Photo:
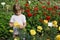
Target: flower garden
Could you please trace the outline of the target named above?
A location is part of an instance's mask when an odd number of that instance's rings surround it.
[[[17,2],[21,4],[20,5],[23,7],[21,8],[25,10],[21,10],[24,12],[22,12],[26,17],[27,24],[26,28],[25,28],[21,30],[22,36],[21,34],[22,38],[22,39],[17,38],[14,40],[60,40],[60,1],[58,0],[0,0],[0,40],[13,40],[13,27],[12,29],[9,25],[9,21],[12,15],[14,14],[12,10],[13,5]],[[20,36],[20,38],[21,38],[21,37]]]

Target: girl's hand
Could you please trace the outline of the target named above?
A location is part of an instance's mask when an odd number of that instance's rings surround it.
[[[20,29],[22,29],[26,27],[26,22],[24,22],[23,25],[20,25]]]
[[[20,25],[20,29],[23,29],[25,27],[22,25]]]
[[[13,22],[10,22],[9,25],[11,27],[13,27]]]

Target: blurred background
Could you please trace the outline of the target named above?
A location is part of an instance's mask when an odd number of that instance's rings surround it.
[[[60,0],[0,0],[0,40],[13,40],[13,27],[12,29],[9,25],[9,21],[11,17],[14,13],[13,12],[13,6],[15,3],[19,3],[21,5],[23,13],[22,11],[22,15],[23,14],[26,16],[27,24],[26,28],[21,31],[22,35],[21,34],[22,38],[22,39],[20,40],[24,40],[23,38],[25,38],[25,40],[55,40],[60,40]],[[24,12],[23,10],[24,8]],[[20,36],[20,38],[21,38],[21,37]]]

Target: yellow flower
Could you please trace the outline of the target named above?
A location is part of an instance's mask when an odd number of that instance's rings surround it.
[[[45,22],[47,25],[48,21],[49,20],[44,20],[44,24]]]
[[[56,38],[56,40],[60,40],[60,35],[57,35]]]
[[[60,30],[60,25],[59,27],[59,32]]]
[[[56,25],[57,25],[57,21],[53,21],[53,24]]]
[[[38,32],[40,32],[42,31],[37,29]]]
[[[52,21],[53,25],[53,27],[58,27],[57,22],[58,21]]]
[[[53,23],[53,27],[58,27],[58,25],[54,25]]]
[[[30,33],[33,37],[33,35],[36,35],[36,31],[32,29],[31,31],[30,29]]]
[[[18,40],[16,38],[13,40]]]
[[[14,22],[14,27],[20,27],[20,24],[18,22]]]
[[[46,40],[51,40],[49,38]]]
[[[9,30],[9,32],[13,32],[13,30]]]
[[[15,37],[14,40],[19,40],[20,38],[19,37]]]
[[[42,30],[43,29],[42,26],[37,26],[38,31],[39,30]]]

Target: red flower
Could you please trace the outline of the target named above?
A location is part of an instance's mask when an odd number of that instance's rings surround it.
[[[25,6],[28,7],[29,5],[30,4],[26,3]]]
[[[39,22],[43,23],[43,19],[41,18],[40,17]]]
[[[51,6],[50,8],[47,8],[47,10],[52,11],[52,10]]]
[[[36,14],[38,13],[34,13],[34,16],[38,15]]]
[[[42,4],[41,0],[40,3]]]
[[[48,20],[50,20],[50,16],[46,16],[46,20],[50,21]]]
[[[42,8],[46,8],[46,6],[42,6]]]
[[[55,10],[52,10],[52,16],[55,16],[56,12]]]
[[[38,11],[38,7],[34,7],[34,11]]]
[[[52,13],[56,13],[56,11],[54,10],[52,10]]]
[[[50,5],[50,2],[47,2],[48,5]]]
[[[56,9],[60,8],[58,6],[54,6],[55,10]]]
[[[60,17],[60,12],[58,14]]]
[[[44,14],[42,15],[47,16],[47,13],[45,12],[42,13]]]
[[[15,1],[18,2],[18,0]]]
[[[29,13],[30,11],[30,9],[26,9],[25,12]]]
[[[30,13],[28,13],[27,16],[30,17],[33,15]]]

